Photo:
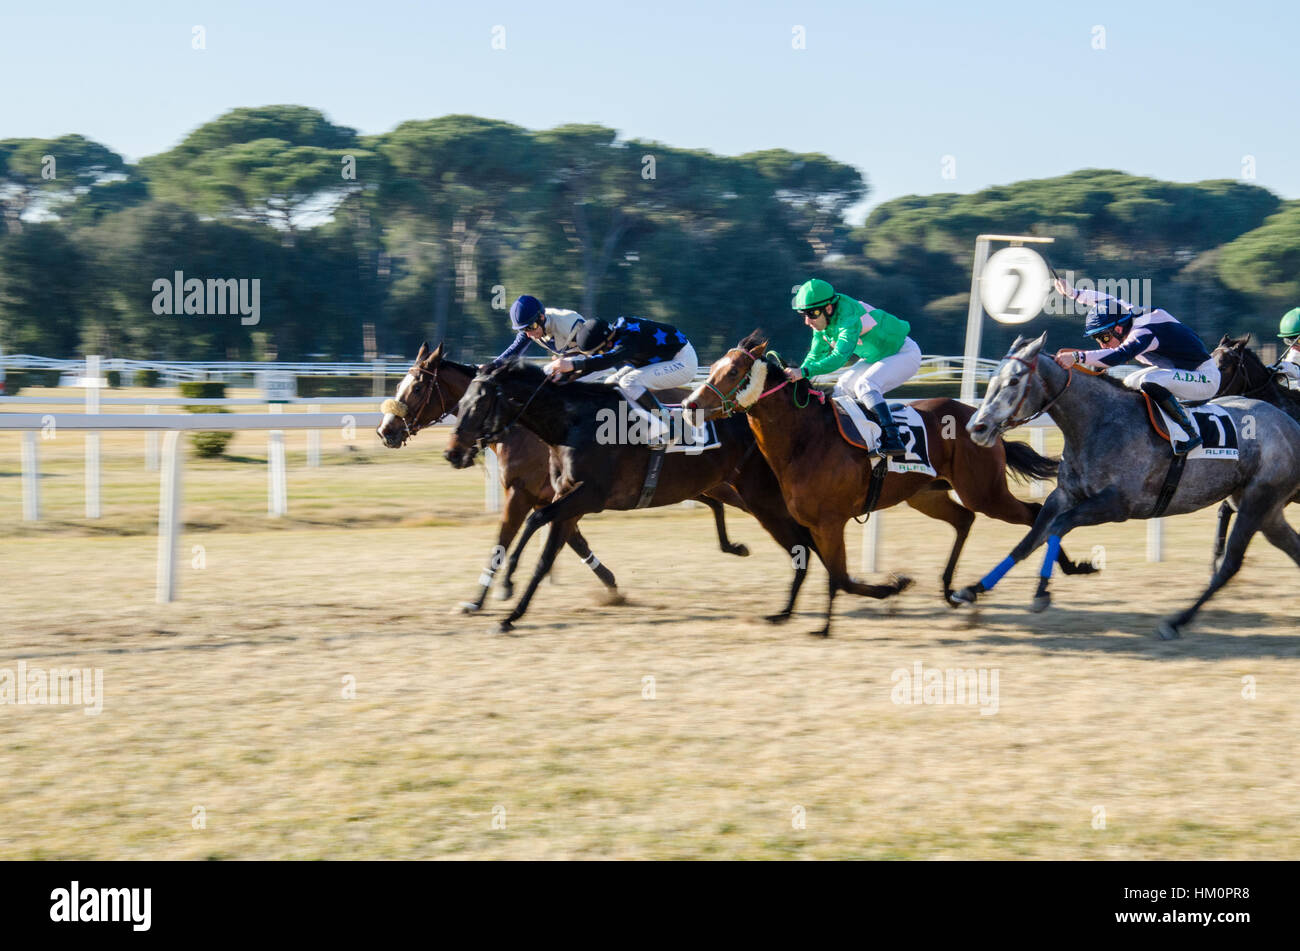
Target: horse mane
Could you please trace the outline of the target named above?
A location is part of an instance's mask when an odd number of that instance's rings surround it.
[[[522,358],[516,358],[489,370],[480,367],[477,377],[502,382],[514,382],[539,389],[549,377],[540,365],[525,362]],[[580,382],[575,380],[561,385],[550,384],[554,391],[586,397],[603,396],[607,398],[613,392],[612,388],[601,383],[591,382]]]

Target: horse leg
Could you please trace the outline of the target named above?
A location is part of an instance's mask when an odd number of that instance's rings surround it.
[[[576,522],[567,540],[567,544],[583,561],[593,572],[606,588],[607,592],[606,604],[618,604],[623,603],[623,598],[618,590],[616,580],[612,573],[598,558],[591,550],[585,538],[577,528]]]
[[[727,534],[724,508],[722,502],[705,495],[700,495],[694,500],[708,506],[713,514],[719,542],[721,550],[726,553],[742,557],[749,556],[749,549],[743,544],[734,544],[730,542]]]
[[[526,589],[513,610],[498,626],[498,632],[507,632],[525,612],[539,584],[549,571],[556,554],[570,532],[582,516],[599,510],[600,505],[591,498],[595,493],[587,485],[579,484],[576,488],[530,515],[525,526],[524,535],[512,556],[516,561],[519,552],[531,534],[544,525],[552,525],[542,554]]]
[[[942,587],[945,603],[954,608],[959,604],[952,599],[951,583],[960,554],[968,537],[974,518],[974,513],[953,500],[946,490],[925,490],[907,499],[907,505],[929,517],[948,522],[956,532],[956,537],[942,576]]]
[[[1046,539],[1048,527],[1054,517],[1068,507],[1069,499],[1058,486],[1041,506],[1030,530],[1013,549],[1011,553],[977,583],[962,589],[951,598],[959,604],[974,604],[980,595],[991,590],[1014,565],[1025,558]],[[977,510],[990,515],[981,505]]]
[[[481,610],[495,575],[504,562],[511,542],[536,498],[515,486],[508,488],[506,502],[498,529],[498,539],[479,578],[479,590],[474,600],[458,602],[452,613],[474,613]],[[511,587],[507,578],[498,591],[497,597],[504,600],[511,596]]]
[[[837,591],[841,589],[857,595],[879,599],[887,598],[900,593],[912,584],[911,579],[897,575],[891,583],[884,585],[874,585],[854,580],[847,572],[844,539],[844,522],[836,522],[832,528],[823,523],[812,530],[819,554],[829,573],[829,592],[825,625],[815,635],[829,637],[833,603]]]
[[[1180,637],[1182,627],[1190,621],[1203,604],[1207,602],[1239,570],[1247,547],[1252,537],[1267,522],[1256,513],[1254,506],[1246,502],[1239,507],[1235,524],[1231,528],[1221,561],[1204,592],[1191,606],[1176,614],[1162,619],[1157,628],[1158,635],[1163,641]],[[1283,535],[1278,526],[1271,525],[1274,543],[1284,550],[1291,541]],[[1294,535],[1282,519],[1282,525],[1290,535]],[[1280,520],[1280,506],[1277,516]]]
[[[1046,530],[1048,550],[1040,572],[1040,580],[1030,609],[1037,613],[1046,609],[1050,604],[1051,598],[1048,589],[1052,571],[1059,554],[1062,537],[1074,528],[1084,525],[1092,525],[1112,521],[1123,515],[1117,492],[1112,488],[1085,499],[1052,519]]]
[[[1223,556],[1233,510],[1229,501],[1225,500],[1219,508],[1215,544],[1212,557],[1211,572],[1212,577],[1219,567]]]

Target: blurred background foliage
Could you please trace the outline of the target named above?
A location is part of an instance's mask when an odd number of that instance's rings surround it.
[[[1280,313],[1300,303],[1300,206],[1244,181],[1171,183],[1101,169],[989,188],[976,193],[909,196],[881,204],[856,228],[844,216],[870,194],[863,172],[825,156],[773,149],[732,157],[623,138],[610,127],[571,124],[539,132],[466,114],[405,122],[385,134],[364,137],[305,106],[238,108],[196,129],[172,150],[130,165],[107,147],[78,136],[0,141],[0,344],[7,352],[179,359],[362,359],[368,324],[380,354],[413,354],[422,340],[445,340],[459,358],[478,361],[498,352],[510,338],[505,309],[521,292],[594,316],[643,315],[683,327],[707,361],[758,325],[793,359],[803,354],[808,334],[788,308],[793,286],[815,274],[908,320],[925,353],[962,351],[975,235],[986,232],[1052,236],[1051,263],[1095,279],[1151,280],[1154,301],[1188,322],[1211,343],[1224,331],[1272,338]],[[188,277],[261,279],[261,321],[250,327],[229,316],[155,316],[152,283],[178,271]],[[990,327],[984,353],[998,352],[1015,328]]]

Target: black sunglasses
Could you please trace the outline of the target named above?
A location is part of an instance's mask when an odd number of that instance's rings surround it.
[[[819,319],[828,314],[827,309],[828,305],[823,305],[816,307],[799,311],[800,315],[804,317],[810,317],[814,319]]]

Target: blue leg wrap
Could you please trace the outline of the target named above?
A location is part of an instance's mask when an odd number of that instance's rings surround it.
[[[1056,561],[1061,547],[1061,540],[1059,536],[1055,535],[1051,535],[1048,540],[1043,565],[1040,574],[1043,579],[1050,579]]]
[[[1009,555],[1001,562],[981,580],[980,584],[986,592],[990,590],[996,585],[1015,563],[1013,556]]]

